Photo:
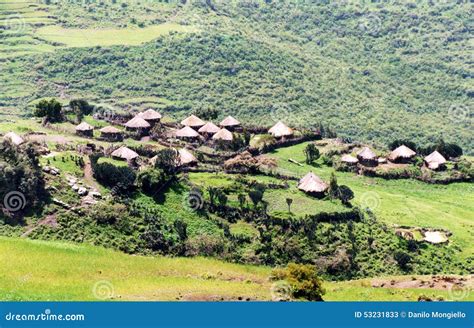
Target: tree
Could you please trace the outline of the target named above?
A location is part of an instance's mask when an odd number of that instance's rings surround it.
[[[329,185],[328,192],[330,198],[334,199],[338,198],[339,194],[339,188],[336,177],[333,171],[331,174],[330,181]]]
[[[293,202],[293,199],[289,198],[286,198],[286,202],[288,206],[288,212],[291,213],[291,206]]]
[[[162,170],[156,169],[148,169],[139,172],[137,176],[137,183],[140,188],[146,193],[156,193],[166,182],[166,177]]]
[[[275,281],[279,281],[283,280],[287,282],[290,287],[291,296],[296,299],[305,299],[311,301],[323,301],[322,296],[326,293],[322,285],[322,280],[320,279],[314,266],[301,264],[289,263],[286,268],[281,269],[276,269],[272,271],[271,279]]]
[[[354,198],[354,194],[352,190],[349,187],[345,185],[341,185],[338,189],[338,196],[342,203],[346,205]]]
[[[195,115],[206,121],[208,121],[215,120],[219,115],[219,111],[215,108],[211,107],[207,107],[203,106],[195,110]]]
[[[397,148],[402,145],[404,145],[413,150],[413,151],[417,151],[418,150],[418,146],[413,141],[401,139],[396,139],[388,144],[388,148],[391,150],[393,150]]]
[[[320,155],[320,153],[318,149],[314,143],[311,143],[307,145],[304,151],[304,153],[306,157],[306,162],[307,164],[311,164],[318,159],[319,159]]]
[[[407,270],[410,268],[410,263],[412,259],[410,255],[403,251],[398,251],[394,253],[394,258],[398,264],[401,269],[406,271]]]
[[[240,208],[243,208],[245,204],[246,200],[246,196],[243,194],[239,194],[238,197],[239,204]]]
[[[63,120],[62,113],[62,108],[61,104],[55,98],[48,100],[42,99],[36,106],[34,112],[34,116],[40,117],[44,117],[48,122],[59,122]]]
[[[159,151],[156,156],[155,168],[157,168],[162,169],[165,174],[170,175],[174,175],[178,166],[179,162],[179,156],[178,152],[174,149],[170,148],[166,148]]]
[[[265,186],[261,184],[256,184],[253,189],[248,192],[249,197],[254,205],[254,208],[256,208],[258,204],[262,202],[265,190]]]

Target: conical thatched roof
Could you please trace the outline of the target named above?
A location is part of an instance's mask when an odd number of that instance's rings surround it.
[[[280,137],[289,136],[293,135],[293,130],[280,121],[277,123],[271,128],[267,131],[275,137]]]
[[[224,128],[221,128],[217,133],[213,135],[212,139],[215,140],[220,140],[231,141],[233,140],[233,136],[231,132]]]
[[[186,149],[183,148],[178,151],[179,155],[179,164],[180,166],[189,164],[198,162],[197,161],[197,160],[193,154]]]
[[[6,134],[5,133],[4,139],[6,139],[10,140],[13,144],[18,146],[25,142],[25,140],[20,136],[14,132],[10,132]]]
[[[145,120],[158,120],[162,118],[162,115],[154,110],[153,109],[149,109],[144,112],[138,114],[138,116],[144,119]]]
[[[112,126],[107,126],[100,129],[101,134],[102,133],[107,133],[105,134],[109,133],[113,134],[117,133],[121,133],[122,131]]]
[[[152,126],[147,122],[147,121],[142,118],[138,116],[136,116],[124,124],[127,128],[138,129],[148,128]]]
[[[198,132],[197,132],[190,127],[189,126],[185,126],[185,127],[181,129],[176,131],[175,135],[179,138],[192,138],[199,137],[199,136]]]
[[[400,158],[407,159],[411,158],[416,155],[416,152],[415,152],[406,146],[405,145],[401,145],[390,153],[389,157],[388,157],[390,161],[396,160]]]
[[[88,131],[93,130],[93,126],[92,126],[86,122],[83,122],[81,123],[75,127],[75,130],[78,131]]]
[[[200,128],[199,128],[198,132],[202,133],[213,134],[218,132],[219,131],[219,127],[215,125],[215,124],[211,122],[207,122],[205,125]]]
[[[358,163],[358,159],[350,155],[346,154],[341,157],[341,161],[347,163],[353,164]]]
[[[232,127],[239,126],[241,123],[236,119],[231,116],[227,116],[225,119],[220,122],[220,126],[225,127]]]
[[[378,157],[377,156],[370,148],[366,147],[362,148],[357,154],[357,156],[359,159],[370,160],[374,160]]]
[[[305,192],[314,193],[320,193],[325,192],[328,188],[328,184],[325,183],[322,179],[311,172],[310,172],[306,175],[299,181],[298,188],[299,189]]]
[[[194,115],[192,115],[181,121],[181,124],[185,126],[194,127],[196,128],[205,125],[205,122],[203,121],[198,117]]]
[[[136,152],[124,146],[123,146],[113,151],[111,155],[114,157],[121,158],[126,160],[130,160],[134,159],[139,156]]]
[[[444,156],[437,151],[436,150],[424,158],[424,160],[428,165],[428,167],[432,169],[436,169],[441,165],[445,164],[446,162],[446,160]]]

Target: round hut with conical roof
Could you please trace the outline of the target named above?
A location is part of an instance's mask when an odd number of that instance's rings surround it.
[[[352,156],[348,154],[346,154],[341,157],[341,162],[342,162],[346,164],[351,166],[355,166],[359,161],[357,158]]]
[[[409,162],[416,156],[416,152],[404,145],[402,145],[397,148],[391,152],[388,158],[391,162],[398,163],[405,163]]]
[[[286,125],[280,121],[268,130],[269,133],[276,138],[284,138],[291,137],[294,133],[294,131]]]
[[[18,146],[24,143],[25,141],[23,138],[14,132],[7,132],[9,133],[5,134],[4,139],[8,140],[16,146]]]
[[[188,126],[183,127],[183,128],[176,131],[175,134],[176,137],[181,139],[190,140],[190,141],[198,139],[200,137],[199,133],[195,131],[195,130]]]
[[[376,154],[368,147],[363,147],[357,154],[357,158],[362,165],[367,166],[377,166],[378,164],[378,159]]]
[[[181,125],[197,129],[205,125],[205,122],[198,117],[194,115],[191,115],[185,119],[181,121]]]
[[[241,124],[238,120],[231,116],[227,116],[226,118],[221,121],[219,125],[223,128],[225,128],[230,131],[234,131],[240,127],[241,125]]]
[[[144,112],[140,113],[137,115],[146,121],[152,126],[153,126],[160,122],[162,115],[154,110],[153,109],[149,109]]]
[[[138,116],[136,116],[133,118],[125,123],[126,130],[129,131],[137,133],[140,135],[143,135],[147,133],[151,127],[150,123]]]
[[[87,137],[93,137],[93,126],[92,126],[86,122],[83,122],[81,123],[75,127],[76,134],[80,136]]]
[[[211,122],[207,122],[205,125],[200,128],[199,128],[198,132],[207,137],[209,137],[213,135],[219,131],[221,129],[213,123]]]
[[[198,162],[196,158],[191,152],[184,148],[180,149],[179,149],[178,153],[179,163],[178,165],[181,167],[184,166],[191,166],[197,164],[197,162]]]
[[[446,159],[442,154],[435,150],[430,154],[424,158],[425,165],[430,169],[433,170],[441,170],[446,168]]]
[[[136,160],[139,156],[136,152],[124,146],[122,146],[117,149],[111,153],[111,156],[116,159],[121,160],[125,160],[129,162]]]
[[[326,183],[319,177],[312,172],[310,172],[307,174],[299,181],[298,188],[299,189],[311,195],[315,196],[320,197],[324,196],[325,193],[329,187],[327,183]]]
[[[112,126],[107,126],[100,129],[101,134],[101,138],[110,142],[121,141],[123,140],[123,132],[120,130]]]
[[[225,128],[223,128],[213,135],[212,139],[215,141],[217,140],[229,142],[233,141],[233,136],[232,132],[231,132]]]

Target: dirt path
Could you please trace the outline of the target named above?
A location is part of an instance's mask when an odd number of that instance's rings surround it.
[[[90,160],[87,156],[87,158],[85,158],[84,175],[84,180],[86,183],[88,185],[92,187],[98,191],[100,190],[98,184],[93,177],[93,173]]]
[[[43,225],[47,225],[54,228],[57,227],[58,224],[55,215],[50,215],[45,218],[39,221],[36,225],[32,225],[26,228],[28,229],[20,236],[23,238],[27,237],[30,233],[40,226]]]
[[[474,284],[474,276],[470,275],[464,276],[456,276],[441,275],[437,276],[417,277],[409,278],[409,277],[402,279],[372,279],[372,287],[385,288],[397,288],[404,289],[406,288],[427,289],[448,290],[454,288],[471,288]]]

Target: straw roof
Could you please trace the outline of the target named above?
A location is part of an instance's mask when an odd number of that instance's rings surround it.
[[[391,152],[388,158],[392,161],[401,158],[407,159],[411,158],[416,155],[416,152],[415,152],[406,146],[404,145],[402,145],[400,146]]]
[[[162,118],[162,115],[154,110],[153,109],[149,109],[144,112],[138,114],[138,116],[144,119],[145,120],[158,120]]]
[[[220,140],[231,141],[233,140],[233,136],[231,132],[224,128],[221,128],[217,133],[213,135],[212,139],[215,140]]]
[[[178,151],[179,157],[179,165],[186,165],[192,163],[196,163],[197,161],[196,157],[190,152],[186,149],[183,148]]]
[[[81,123],[75,127],[75,130],[78,131],[88,131],[93,130],[93,126],[92,126],[86,122],[83,122]]]
[[[107,126],[100,129],[101,134],[102,133],[111,133],[109,134],[121,133],[122,131],[112,126]]]
[[[241,123],[236,119],[231,116],[227,116],[225,119],[220,122],[220,126],[226,127],[230,127],[239,126]]]
[[[25,141],[22,137],[17,134],[13,132],[8,132],[10,133],[5,134],[4,139],[6,139],[10,140],[13,144],[18,146],[25,142]]]
[[[198,132],[203,133],[213,134],[218,132],[219,131],[219,127],[215,125],[215,124],[211,122],[207,122],[205,125],[200,128],[199,128]]]
[[[328,184],[325,183],[322,179],[311,172],[307,174],[299,181],[298,188],[299,189],[305,192],[316,193],[320,193],[325,192],[328,188]]]
[[[148,128],[152,126],[145,120],[139,116],[136,116],[124,124],[128,128],[140,129],[141,128]]]
[[[366,147],[365,147],[357,153],[357,157],[366,160],[374,160],[378,157],[377,156],[370,148]]]
[[[346,154],[341,157],[341,161],[346,163],[350,163],[353,164],[358,163],[358,159],[350,155]]]
[[[111,155],[114,157],[121,158],[126,160],[130,160],[134,159],[139,156],[136,152],[124,146],[123,146],[113,151]]]
[[[275,137],[281,137],[293,135],[293,130],[280,121],[277,123],[271,128],[267,131]]]
[[[188,126],[185,126],[185,127],[175,132],[176,137],[183,138],[192,138],[199,137],[199,134],[194,130]]]
[[[200,127],[206,124],[205,123],[204,121],[203,121],[198,117],[194,115],[192,115],[181,121],[181,124],[185,126],[194,127]]]
[[[424,161],[429,165],[427,166],[431,169],[436,169],[441,165],[445,164],[446,162],[446,160],[444,156],[437,151],[435,150],[429,155],[424,158]]]

